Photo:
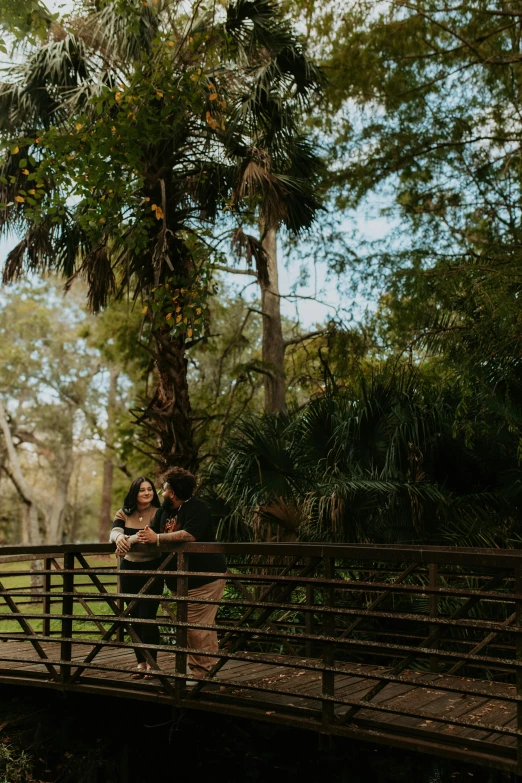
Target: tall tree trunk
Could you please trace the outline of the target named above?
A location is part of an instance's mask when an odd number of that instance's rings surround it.
[[[270,228],[265,231],[261,231],[262,245],[266,255],[266,276],[260,276],[259,281],[261,289],[263,320],[262,362],[267,373],[264,377],[264,398],[265,412],[273,414],[281,413],[286,411],[286,385],[284,359],[285,349],[282,330],[277,261],[277,232],[275,228]]]
[[[159,453],[164,467],[179,466],[195,472],[198,467],[198,450],[193,437],[191,410],[187,378],[187,362],[185,354],[185,340],[184,336],[174,337],[170,336],[168,326],[154,331],[156,347],[154,355],[158,379],[157,388],[153,399],[141,419],[142,423],[154,433],[159,445]]]
[[[110,371],[110,376],[107,405],[107,417],[106,444],[104,452],[102,496],[101,503],[99,525],[99,541],[106,542],[109,536],[112,520],[111,513],[113,478],[113,449],[111,445],[114,440],[115,421],[117,397],[117,386],[119,375],[119,371],[113,367]]]

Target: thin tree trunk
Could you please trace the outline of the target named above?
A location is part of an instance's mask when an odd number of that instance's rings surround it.
[[[40,543],[41,538],[39,529],[38,514],[39,509],[33,492],[23,475],[3,404],[0,399],[0,428],[4,437],[5,444],[11,470],[9,474],[13,483],[25,505],[25,517],[22,527],[22,538],[28,537],[28,544],[35,545]],[[41,576],[38,572],[42,569],[42,560],[31,560],[31,586],[32,594],[43,589],[43,584]]]
[[[40,534],[38,516],[38,511],[36,506],[32,503],[28,505],[27,517],[28,523],[29,542],[32,544],[39,543],[41,538]]]
[[[262,233],[262,245],[266,255],[267,274],[265,281],[261,275],[259,279],[262,298],[263,326],[262,359],[264,367],[267,373],[264,377],[264,412],[274,414],[286,412],[286,385],[284,359],[285,353],[285,348],[282,330],[277,261],[277,232],[275,228],[271,228]]]
[[[100,542],[106,542],[109,537],[112,519],[111,516],[112,494],[113,478],[113,464],[111,458],[110,450],[106,446],[103,466],[103,476],[102,495],[100,512],[99,527],[98,533]]]
[[[29,525],[30,527],[29,512],[30,506],[24,504],[22,511],[22,518],[21,539],[21,543],[26,546],[30,544],[30,540]]]
[[[0,399],[0,428],[4,437],[10,468],[9,474],[13,483],[21,498],[29,509],[27,530],[29,538],[29,543],[35,545],[41,543],[38,522],[38,510],[40,510],[32,489],[27,482],[23,474],[11,433],[4,407]],[[34,514],[32,510],[34,506]]]
[[[67,503],[69,486],[73,465],[73,457],[72,450],[66,454],[66,458],[62,463],[62,459],[57,467],[56,484],[51,509],[46,527],[46,543],[51,544],[61,544],[63,539],[65,510]]]
[[[99,525],[99,540],[103,542],[107,541],[109,536],[112,520],[111,513],[113,478],[113,449],[106,444],[104,453],[102,498],[101,503]],[[106,439],[107,443],[112,444],[114,440],[115,416],[116,412],[117,392],[117,386],[119,375],[119,371],[113,367],[110,371],[110,376],[107,406],[107,422]]]
[[[73,453],[74,435],[73,431],[74,409],[68,405],[64,419],[64,424],[67,428],[63,433],[63,446],[55,451],[53,463],[53,467],[55,478],[55,487],[51,506],[46,523],[46,544],[59,544],[63,543],[64,522],[65,510],[68,500],[69,486],[73,468]]]

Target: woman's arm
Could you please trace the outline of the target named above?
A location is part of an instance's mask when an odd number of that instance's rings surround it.
[[[115,543],[116,547],[116,552],[120,557],[124,557],[129,551],[131,546],[130,537],[126,536],[124,532],[123,528],[117,527],[113,527],[110,537],[110,542]]]
[[[118,526],[114,525],[112,529],[110,534],[109,541],[116,544],[119,537],[125,535],[123,527]]]
[[[121,509],[116,513],[109,539],[110,542],[116,544],[116,548],[117,554],[121,557],[125,556],[130,549],[131,543],[129,543],[129,537],[125,535],[124,531],[125,517],[123,510]]]

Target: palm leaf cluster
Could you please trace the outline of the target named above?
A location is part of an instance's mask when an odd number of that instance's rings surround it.
[[[147,292],[163,278],[188,276],[195,247],[181,235],[186,231],[194,241],[194,226],[214,220],[223,207],[239,209],[262,203],[268,224],[284,223],[296,232],[309,225],[319,204],[313,188],[314,172],[319,171],[319,157],[302,129],[305,106],[322,81],[321,74],[306,57],[301,44],[274,4],[266,0],[236,0],[221,19],[208,12],[188,16],[180,0],[165,0],[158,4],[129,0],[123,3],[87,4],[63,28],[55,23],[48,42],[28,52],[23,61],[10,70],[0,88],[0,127],[7,149],[0,171],[2,177],[0,231],[21,233],[23,239],[10,255],[4,270],[4,281],[12,280],[26,270],[39,272],[50,267],[69,277],[80,269],[89,282],[91,304],[98,310],[114,292],[117,277],[136,292]],[[165,237],[150,212],[151,202],[161,206],[169,228]],[[31,195],[30,175],[42,180],[42,192]],[[24,203],[14,201],[22,191]]]
[[[204,489],[214,508],[223,538],[243,537],[393,543],[447,543],[474,546],[509,544],[517,535],[520,512],[520,494],[515,455],[516,438],[499,432],[490,412],[491,427],[471,448],[453,430],[458,394],[423,377],[419,369],[391,362],[375,369],[369,378],[362,372],[357,381],[342,385],[328,384],[324,392],[287,417],[251,417],[241,422],[224,446],[219,458],[208,468]]]

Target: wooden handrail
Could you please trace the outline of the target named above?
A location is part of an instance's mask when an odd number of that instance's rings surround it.
[[[159,547],[151,545],[134,545],[133,551],[151,553],[177,551],[200,553],[219,553],[233,555],[256,555],[318,557],[329,557],[364,561],[405,562],[414,560],[422,564],[463,565],[513,569],[519,566],[522,561],[522,550],[431,546],[366,544],[278,543],[201,543],[170,545],[163,544]],[[90,554],[114,554],[116,548],[110,543],[86,543],[26,546],[22,545],[0,545],[0,558],[18,556],[31,557],[61,555],[78,551]]]

